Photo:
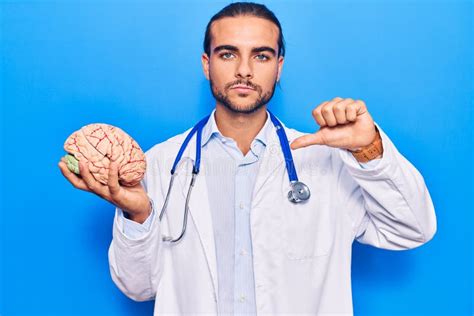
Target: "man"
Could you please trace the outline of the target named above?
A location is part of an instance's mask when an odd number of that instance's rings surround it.
[[[429,241],[436,231],[436,218],[430,197],[421,175],[396,149],[381,129],[375,125],[363,101],[339,97],[321,103],[312,113],[320,128],[318,132],[307,135],[285,127],[300,180],[308,185],[313,195],[303,203],[293,203],[288,200],[288,175],[278,136],[266,109],[280,77],[284,61],[284,42],[280,24],[272,12],[262,5],[251,3],[235,3],[226,7],[213,17],[207,27],[201,64],[216,101],[216,107],[202,131],[201,144],[203,162],[189,202],[189,219],[185,235],[178,243],[165,243],[161,236],[177,237],[181,229],[184,213],[184,204],[196,147],[196,135],[185,149],[166,212],[161,220],[157,214],[165,200],[173,161],[187,134],[183,133],[155,146],[147,152],[147,171],[143,183],[131,188],[119,186],[117,162],[111,162],[108,187],[98,183],[81,162],[82,179],[75,176],[60,162],[61,171],[75,187],[95,193],[117,206],[109,257],[112,279],[128,297],[138,301],[155,299],[155,314],[217,313],[254,314],[352,314],[351,281],[351,245],[354,240],[381,248],[396,250],[415,248]]]

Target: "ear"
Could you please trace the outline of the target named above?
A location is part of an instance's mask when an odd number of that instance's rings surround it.
[[[201,60],[204,74],[206,77],[208,81],[209,79],[209,56],[205,53],[203,53],[201,57]]]
[[[277,77],[277,83],[280,79],[281,74],[284,61],[284,57],[283,56],[279,56],[278,64]]]

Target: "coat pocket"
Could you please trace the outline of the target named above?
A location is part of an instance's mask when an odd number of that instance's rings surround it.
[[[285,253],[288,258],[294,260],[305,260],[327,255],[330,253],[335,237],[335,221],[334,214],[330,212],[330,209],[321,197],[311,196],[309,200],[303,203],[294,204],[288,201],[282,216],[282,230],[283,234],[282,239]]]

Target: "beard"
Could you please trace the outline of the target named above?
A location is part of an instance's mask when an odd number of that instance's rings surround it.
[[[271,90],[264,93],[261,87],[247,80],[237,80],[233,82],[226,84],[223,90],[218,90],[215,86],[213,82],[212,77],[210,77],[210,85],[211,91],[216,101],[232,112],[240,114],[249,114],[253,113],[257,111],[269,102],[273,96],[275,88],[277,81],[275,81]],[[246,85],[254,89],[259,94],[255,102],[244,105],[239,106],[234,103],[229,99],[228,92],[232,86],[237,85],[237,84]],[[242,94],[238,94],[240,98],[248,97],[248,95]]]

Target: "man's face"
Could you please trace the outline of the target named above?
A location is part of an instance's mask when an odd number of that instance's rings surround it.
[[[204,53],[202,57],[203,70],[210,83],[212,92],[218,103],[236,113],[251,113],[267,104],[273,95],[276,83],[279,79],[283,62],[283,56],[278,57],[278,43],[279,31],[277,26],[268,20],[252,16],[226,17],[216,21],[211,25],[211,33],[210,56]]]

